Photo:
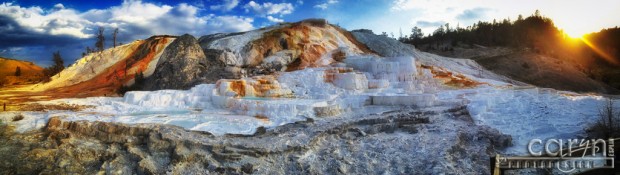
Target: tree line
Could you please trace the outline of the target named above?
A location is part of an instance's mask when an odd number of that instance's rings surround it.
[[[426,45],[435,46],[445,44],[455,46],[460,43],[465,44],[476,44],[486,46],[504,46],[520,48],[530,48],[540,50],[546,50],[553,49],[556,44],[568,37],[565,33],[556,28],[553,22],[549,17],[542,16],[537,9],[534,14],[526,18],[521,15],[514,21],[508,18],[499,21],[494,19],[492,22],[486,22],[480,21],[472,25],[463,28],[458,25],[454,27],[447,23],[439,27],[430,34],[425,36],[421,29],[416,26],[411,29],[411,35],[398,38],[400,41],[418,46]],[[438,47],[428,47],[435,50]]]

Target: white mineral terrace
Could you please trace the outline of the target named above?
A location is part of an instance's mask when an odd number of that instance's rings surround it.
[[[189,90],[131,91],[123,97],[96,97],[80,99],[61,99],[43,103],[62,103],[97,106],[80,112],[64,111],[36,112],[22,112],[26,119],[16,122],[16,130],[22,132],[45,126],[47,119],[54,116],[62,116],[66,120],[81,120],[115,122],[131,124],[144,123],[159,123],[179,126],[191,130],[205,131],[218,135],[229,133],[234,134],[253,134],[259,126],[270,128],[311,118],[318,119],[327,119],[358,111],[369,106],[405,106],[424,107],[462,104],[466,105],[475,121],[481,125],[487,125],[513,137],[514,146],[508,149],[508,153],[524,153],[530,138],[571,138],[583,133],[583,129],[589,124],[595,122],[599,106],[605,101],[604,97],[538,88],[511,86],[497,80],[481,78],[471,78],[486,84],[479,85],[473,88],[458,88],[448,87],[434,77],[429,69],[421,68],[413,57],[380,58],[373,56],[353,56],[346,59],[345,63],[332,67],[312,68],[291,72],[282,72],[275,75],[252,77],[236,80],[221,80],[214,84],[201,84]],[[13,113],[1,113],[0,117],[6,121]],[[465,70],[471,72],[478,72],[475,70]]]

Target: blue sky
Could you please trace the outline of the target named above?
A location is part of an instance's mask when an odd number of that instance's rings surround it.
[[[395,37],[408,34],[413,26],[422,27],[425,33],[429,33],[442,24],[449,23],[453,26],[467,26],[480,20],[485,21],[507,18],[515,19],[520,14],[527,16],[539,9],[543,15],[551,17],[559,27],[573,35],[580,35],[620,24],[620,1],[610,0],[592,1],[534,0],[471,0],[467,1],[457,0],[272,0],[193,0],[183,1],[161,0],[111,0],[89,1],[53,0],[38,1],[34,0],[0,1],[0,56],[28,60],[44,66],[50,65],[52,52],[59,50],[69,65],[79,58],[85,47],[94,45],[94,34],[97,27],[104,26],[108,36],[115,27],[120,29],[119,39],[124,43],[158,34],[180,35],[188,33],[198,37],[203,35],[221,32],[234,32],[245,31],[272,25],[278,22],[293,22],[308,18],[324,18],[349,30],[363,28],[370,29],[377,33],[385,32],[393,33]]]

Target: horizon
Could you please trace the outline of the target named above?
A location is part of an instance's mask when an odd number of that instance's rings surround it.
[[[552,19],[557,27],[572,37],[577,37],[604,29],[618,26],[620,19],[610,18],[620,13],[620,2],[608,1],[593,3],[586,1],[573,1],[569,2],[557,1],[536,2],[532,1],[506,1],[500,2],[480,0],[465,2],[451,0],[433,1],[420,0],[368,1],[355,2],[346,0],[304,1],[300,0],[278,1],[250,1],[228,0],[215,2],[202,0],[183,2],[160,0],[145,1],[135,0],[92,2],[48,1],[24,0],[26,1],[1,2],[0,7],[0,27],[3,31],[0,38],[0,56],[33,62],[43,67],[51,65],[51,52],[60,51],[67,65],[81,58],[81,54],[87,46],[93,47],[96,28],[100,26],[105,27],[106,48],[110,47],[110,33],[115,28],[119,28],[119,42],[126,43],[139,39],[145,39],[153,35],[181,35],[187,33],[197,37],[209,34],[247,31],[277,24],[281,22],[295,22],[310,18],[323,18],[348,30],[361,29],[371,29],[376,35],[385,32],[397,38],[411,33],[411,28],[418,25],[426,35],[448,22],[453,27],[464,27],[480,21],[500,20],[508,18],[514,21],[518,15],[529,16],[539,9],[541,14]]]

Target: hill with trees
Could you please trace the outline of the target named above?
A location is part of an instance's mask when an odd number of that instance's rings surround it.
[[[538,86],[567,90],[609,93],[617,93],[620,88],[620,43],[620,28],[616,27],[585,35],[580,38],[569,37],[564,31],[555,26],[552,19],[544,16],[537,10],[534,14],[525,18],[521,15],[515,20],[506,19],[489,22],[480,21],[470,26],[463,28],[459,26],[453,27],[448,23],[436,29],[433,33],[426,35],[417,27],[413,27],[410,35],[399,38],[401,42],[415,45],[418,49],[446,56],[472,59],[489,69],[518,80]]]
[[[43,68],[42,68],[31,62],[0,57],[0,87],[12,85],[26,84],[30,84],[38,82],[42,79],[43,73]]]

